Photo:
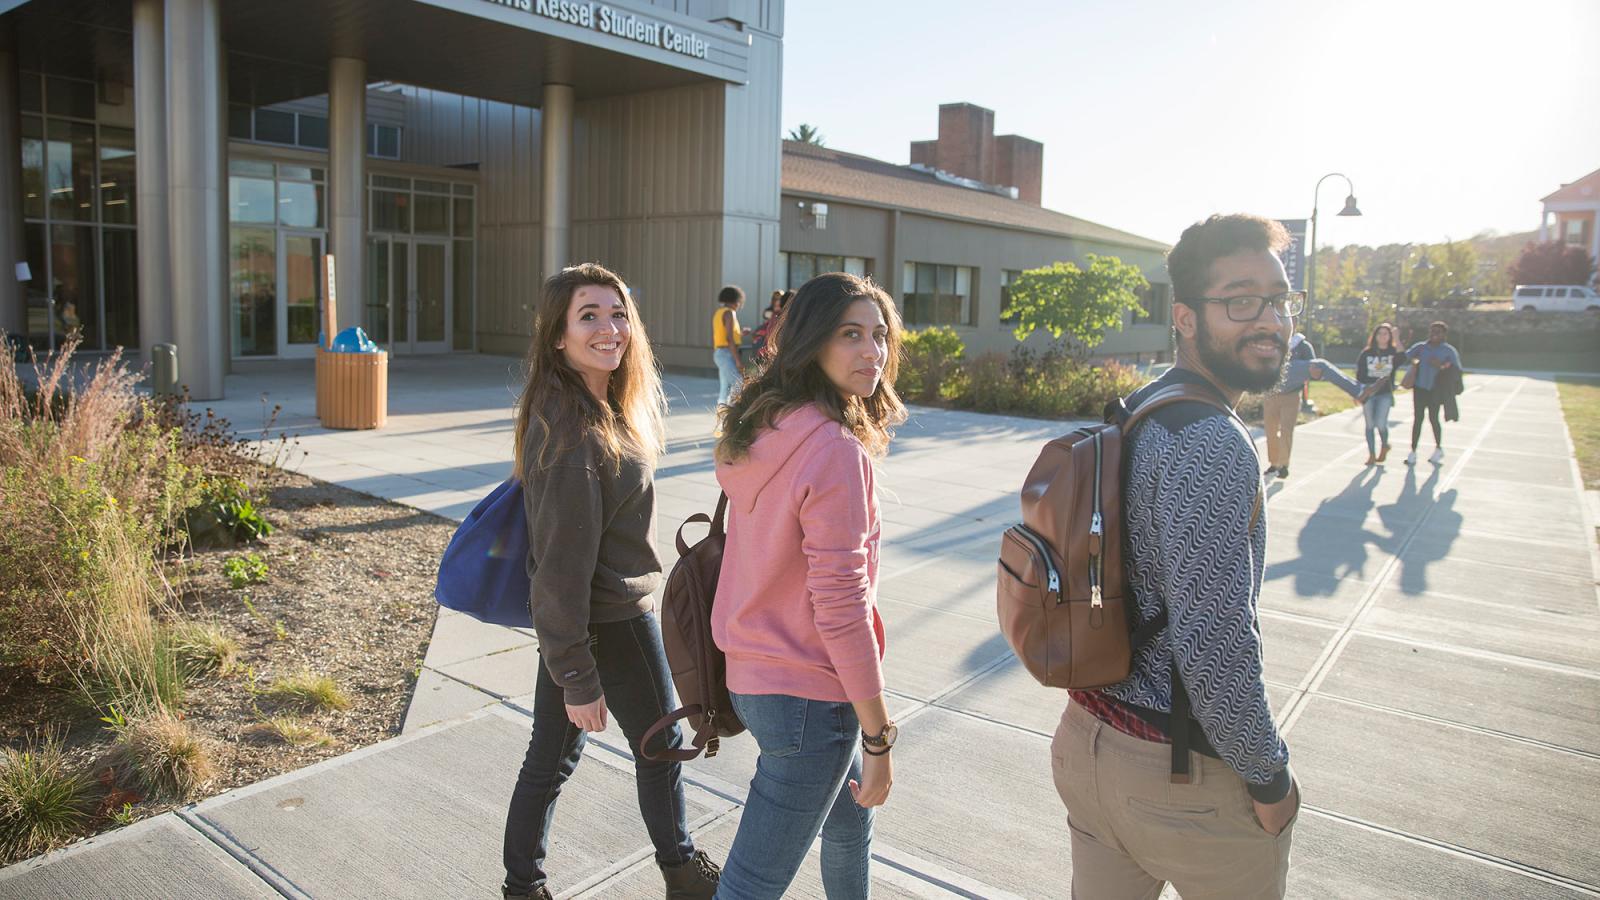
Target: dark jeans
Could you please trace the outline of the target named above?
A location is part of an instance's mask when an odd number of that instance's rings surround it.
[[[652,613],[628,621],[590,625],[590,648],[595,656],[610,720],[619,725],[635,758],[638,804],[660,864],[675,866],[690,860],[696,851],[687,829],[681,764],[649,761],[642,757],[639,740],[651,724],[672,709],[675,698],[659,627]],[[528,893],[548,879],[542,867],[548,850],[548,836],[559,792],[578,764],[588,736],[567,719],[563,692],[550,675],[541,657],[536,685],[532,736],[511,800],[504,836],[505,889],[512,894]],[[651,748],[682,746],[683,740],[677,724],[654,739]]]
[[[1414,452],[1420,438],[1425,414],[1429,422],[1436,447],[1442,446],[1442,434],[1440,418],[1440,411],[1444,400],[1443,391],[1436,388],[1431,390],[1418,387],[1413,389],[1413,414],[1411,447]]]

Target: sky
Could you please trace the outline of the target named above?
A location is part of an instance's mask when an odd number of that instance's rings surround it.
[[[1339,177],[1326,179],[1320,193],[1318,244],[1433,243],[1491,230],[1509,234],[1538,228],[1544,196],[1600,167],[1600,0],[1078,0],[986,2],[939,0],[789,0],[785,5],[783,124],[786,133],[803,122],[817,127],[829,147],[905,164],[910,141],[936,138],[940,103],[969,102],[994,110],[996,134],[1018,134],[1044,143],[1044,206],[1171,244],[1187,225],[1213,212],[1252,212],[1275,218],[1308,218],[1319,177],[1338,172],[1350,177],[1363,217],[1337,217],[1348,189]]]

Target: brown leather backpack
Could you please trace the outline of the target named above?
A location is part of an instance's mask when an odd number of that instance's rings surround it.
[[[1002,538],[997,575],[997,611],[1001,632],[1031,675],[1044,686],[1077,689],[1104,687],[1123,681],[1131,671],[1134,649],[1166,623],[1164,614],[1135,628],[1133,599],[1128,595],[1124,566],[1123,443],[1147,415],[1176,402],[1199,401],[1234,414],[1217,392],[1182,383],[1161,388],[1129,414],[1121,400],[1110,402],[1105,424],[1080,428],[1045,445],[1020,491],[1023,522],[1006,530]]]
[[[713,517],[700,512],[688,518],[675,536],[679,557],[667,579],[661,609],[663,641],[673,680],[682,705],[653,724],[640,741],[643,756],[653,761],[690,761],[704,751],[707,759],[717,754],[721,737],[735,736],[746,729],[732,708],[726,684],[726,659],[713,640],[711,618],[726,540],[725,525],[727,494],[721,493]],[[684,718],[694,730],[690,748],[649,750],[652,737]],[[685,541],[682,530],[692,523],[710,523],[709,534],[691,547]]]

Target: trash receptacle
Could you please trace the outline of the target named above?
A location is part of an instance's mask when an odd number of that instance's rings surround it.
[[[316,360],[316,412],[324,427],[343,429],[370,429],[384,427],[387,416],[387,353],[376,348],[359,328],[351,328],[339,333],[331,343],[331,348],[318,346]]]

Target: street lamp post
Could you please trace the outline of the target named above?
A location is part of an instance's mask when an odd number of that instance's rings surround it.
[[[1399,261],[1399,272],[1397,296],[1397,308],[1406,298],[1404,287],[1404,280],[1405,264],[1414,256],[1418,255],[1418,251],[1412,251]],[[1419,261],[1412,267],[1413,277],[1412,294],[1414,300],[1414,282],[1416,273],[1430,271],[1434,268],[1427,256],[1426,247],[1421,249]]]
[[[1329,173],[1319,179],[1314,190],[1313,207],[1311,218],[1310,270],[1307,283],[1306,320],[1309,321],[1311,311],[1315,308],[1316,273],[1318,268],[1315,256],[1317,243],[1318,197],[1322,183],[1329,177],[1339,177],[1346,181],[1348,191],[1345,203],[1338,216],[1362,216],[1353,193],[1353,184],[1349,178],[1341,173]]]

